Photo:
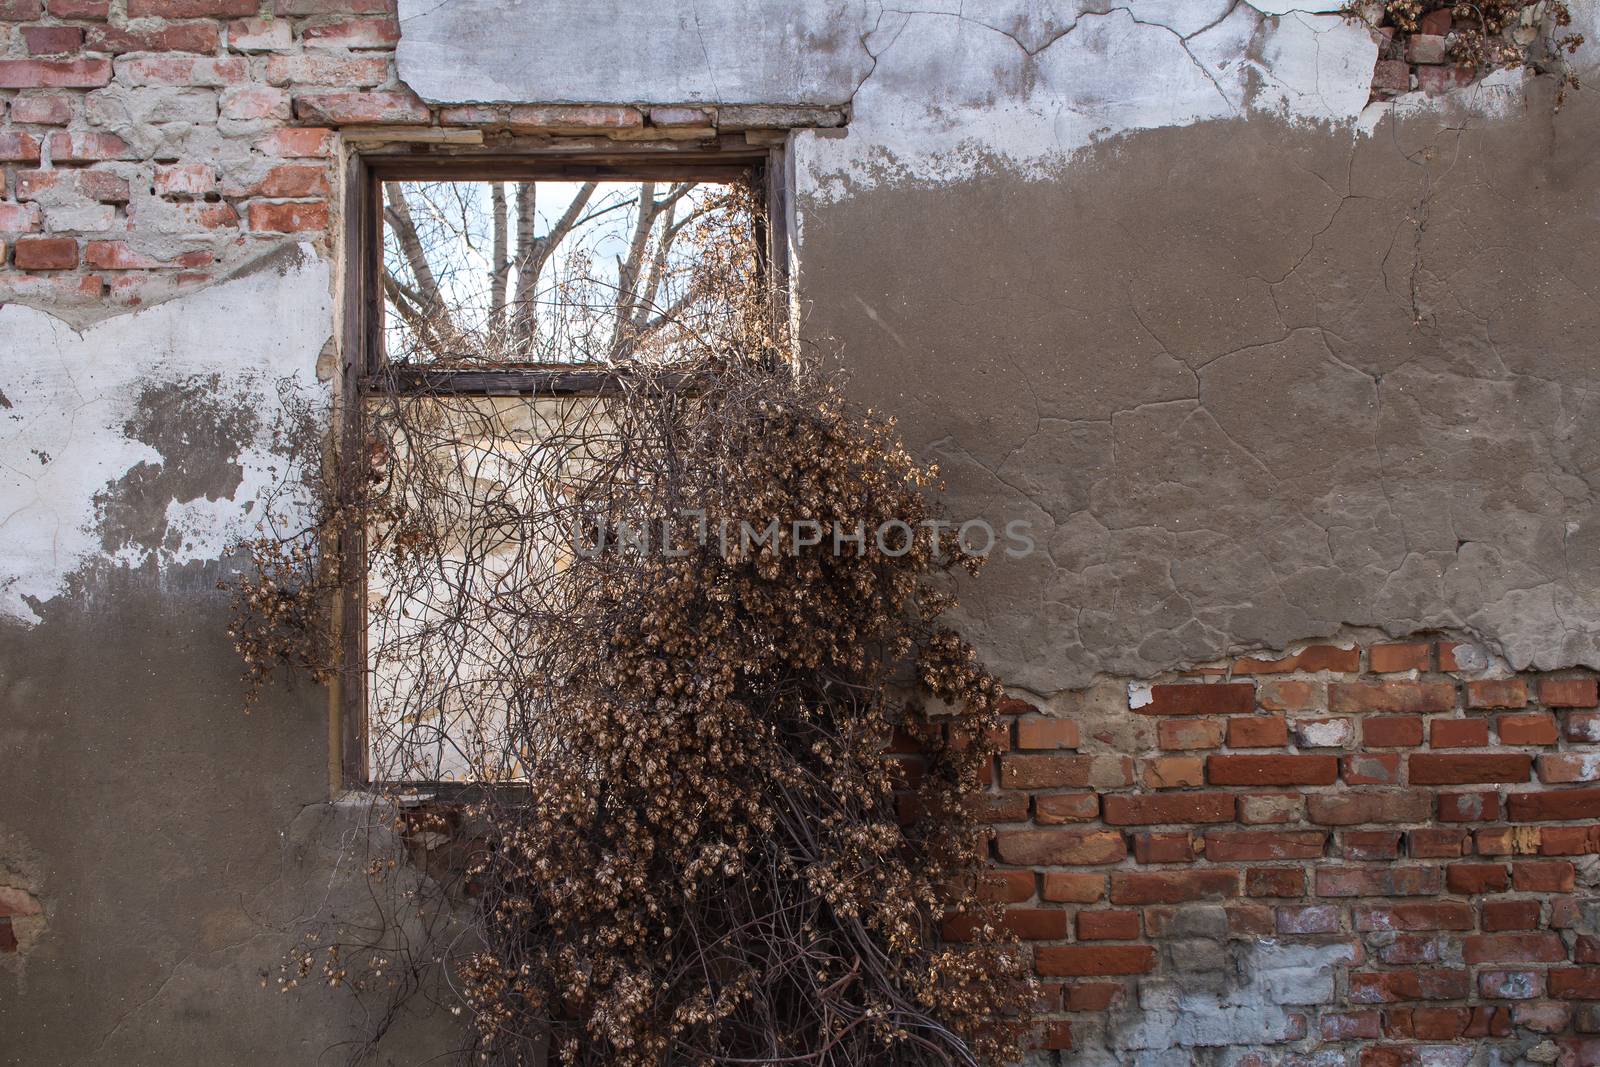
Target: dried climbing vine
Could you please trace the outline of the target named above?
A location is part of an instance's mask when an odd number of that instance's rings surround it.
[[[1445,57],[1474,80],[1498,69],[1529,69],[1558,78],[1556,107],[1559,111],[1569,91],[1580,88],[1579,78],[1567,61],[1585,42],[1584,35],[1571,32],[1572,14],[1566,0],[1478,0],[1466,3],[1453,0],[1349,0],[1342,12],[1385,33],[1388,39],[1380,58],[1407,59],[1410,39],[1420,36],[1444,38]]]
[[[249,547],[256,567],[238,586],[235,638],[257,686],[281,663],[362,683],[370,694],[375,776],[397,781],[450,777],[464,788],[456,803],[421,802],[416,786],[392,786],[394,847],[364,857],[374,883],[406,877],[395,924],[451,912],[467,929],[402,939],[320,930],[295,954],[282,987],[314,982],[389,996],[376,1028],[395,1018],[395,1003],[430,985],[468,1023],[462,1049],[478,1063],[634,1066],[764,1064],[862,1065],[1010,1063],[1018,1057],[1034,992],[1025,958],[983,892],[987,847],[979,810],[994,752],[1000,686],[959,637],[941,625],[950,570],[976,567],[930,499],[936,472],[918,465],[886,420],[854,410],[816,368],[798,364],[767,308],[742,238],[706,231],[703,268],[726,313],[632,348],[604,398],[468,397],[379,388],[321,516],[292,538],[264,536]],[[340,665],[326,636],[328,592],[362,582],[371,601],[368,663]],[[950,915],[963,915],[961,942],[940,937]],[[360,544],[361,557],[329,558],[328,546]]]

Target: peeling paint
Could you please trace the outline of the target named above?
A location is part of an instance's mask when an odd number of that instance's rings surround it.
[[[107,559],[121,566],[169,565],[221,557],[231,539],[247,531],[292,476],[271,431],[292,398],[311,403],[326,392],[316,381],[315,364],[332,327],[328,265],[302,248],[291,257],[188,296],[125,317],[76,329],[41,311],[14,305],[0,307],[0,329],[11,342],[0,355],[0,385],[11,403],[0,415],[0,496],[8,502],[0,523],[0,616],[34,622],[40,604],[61,593],[69,576],[92,560]]]

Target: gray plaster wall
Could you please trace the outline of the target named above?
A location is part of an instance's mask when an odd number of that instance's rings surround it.
[[[1040,552],[996,563],[966,594],[965,626],[1010,683],[1046,694],[1110,678],[1148,677],[1237,649],[1276,648],[1350,627],[1471,631],[1519,666],[1600,665],[1594,420],[1600,408],[1594,261],[1600,245],[1599,99],[1586,90],[1555,116],[1548,86],[1509,74],[1449,97],[1367,106],[1374,43],[1313,4],[1176,2],[935,4],[561,3],[401,0],[400,76],[429,101],[849,104],[848,129],[793,138],[803,329],[843,365],[857,399],[896,414],[914,446],[945,469],[955,514],[1033,522]],[[261,991],[308,917],[361,914],[363,885],[341,864],[356,816],[326,801],[325,695],[307,684],[275,691],[247,717],[218,581],[229,536],[248,530],[293,466],[273,432],[282,410],[318,412],[335,320],[334,262],[295,247],[192,296],[77,329],[45,311],[0,307],[0,461],[8,472],[0,557],[0,887],[22,886],[42,907],[25,952],[0,958],[0,1061],[20,1065],[334,1063],[367,1020],[342,1000]],[[438,1019],[404,1020],[378,1062],[422,1064],[443,1048]]]

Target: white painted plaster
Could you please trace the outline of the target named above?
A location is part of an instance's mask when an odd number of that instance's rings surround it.
[[[220,375],[220,397],[244,395],[260,415],[261,433],[236,459],[244,478],[230,499],[171,501],[166,512],[176,543],[155,553],[160,566],[220,557],[231,538],[251,530],[265,495],[285,477],[283,460],[271,452],[268,439],[279,404],[280,384],[320,396],[314,365],[334,322],[327,266],[307,244],[296,261],[259,265],[254,271],[137,313],[77,329],[43,312],[15,304],[0,307],[0,388],[10,405],[0,413],[0,616],[30,623],[38,618],[28,600],[47,601],[63,592],[69,577],[92,559],[132,565],[145,562],[145,552],[131,547],[108,557],[96,525],[95,496],[141,462],[161,463],[161,454],[123,431],[140,392],[150,384],[178,383],[198,375]]]

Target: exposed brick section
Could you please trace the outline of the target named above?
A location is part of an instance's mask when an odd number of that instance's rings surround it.
[[[1333,756],[1307,755],[1278,755],[1266,756],[1217,755],[1207,758],[1207,772],[1210,782],[1215,785],[1326,785],[1334,782],[1338,774],[1338,759]]]
[[[841,126],[847,118],[844,108],[707,107],[662,101],[646,111],[633,107],[474,105],[432,109],[398,79],[393,52],[402,30],[389,0],[0,0],[0,300],[138,306],[202,284],[279,245],[307,241],[331,246],[334,165],[340,126],[430,128],[459,124],[503,131],[637,138],[655,128],[679,141],[796,125]],[[63,267],[65,246],[17,246],[16,236],[70,237],[80,249],[74,265]],[[79,170],[78,180],[33,178],[23,198],[22,168],[40,174]],[[1114,760],[1094,787],[1124,785]],[[1063,732],[1033,751],[1075,748]],[[745,137],[767,145],[772,137],[752,132]],[[1051,728],[1071,732],[1077,724],[1066,720]]]
[[[1600,689],[1595,678],[1567,678],[1557,679],[1549,678],[1541,680],[1538,688],[1539,702],[1549,707],[1566,708],[1592,708],[1600,705]]]
[[[1518,783],[1527,781],[1530,776],[1533,759],[1531,755],[1516,753],[1454,754],[1418,753],[1409,757],[1408,766],[1412,784]]]
[[[1135,700],[1129,702],[1137,713],[1151,715],[1185,715],[1244,714],[1253,710],[1255,703],[1255,687],[1247,683],[1218,683],[1214,684],[1194,684],[1156,685],[1149,687],[1148,700],[1142,703]]]
[[[1595,897],[1580,872],[1600,856],[1600,718],[1589,676],[1483,678],[1485,657],[1475,648],[1467,676],[1455,675],[1457,645],[1418,639],[1357,650],[1315,645],[1280,659],[1251,658],[1129,691],[1130,720],[1140,724],[1138,749],[1116,749],[1117,732],[1045,715],[1016,701],[993,803],[995,878],[985,892],[1011,906],[1003,921],[1024,941],[1042,978],[1068,980],[1047,989],[1043,1044],[1058,1023],[1078,1034],[1100,1032],[1091,1015],[1138,1002],[1145,979],[1183,989],[1188,971],[1238,967],[1250,982],[1262,949],[1330,960],[1316,986],[1295,993],[1293,1025],[1233,1039],[1271,1049],[1260,1064],[1451,1065],[1478,1044],[1505,1040],[1513,1050],[1550,1038],[1559,1054],[1583,1063],[1565,1042],[1592,1042],[1599,1058],[1600,1022],[1600,936],[1588,930]],[[285,196],[256,201],[277,204],[317,200]]]
[[[1277,659],[1243,658],[1235,661],[1232,670],[1235,675],[1266,675],[1293,672],[1323,672],[1352,673],[1360,671],[1360,649],[1325,645],[1313,645],[1289,656]]]
[[[1454,707],[1456,698],[1455,686],[1447,682],[1394,681],[1374,683],[1331,683],[1329,687],[1329,710],[1336,712],[1444,712]]]

